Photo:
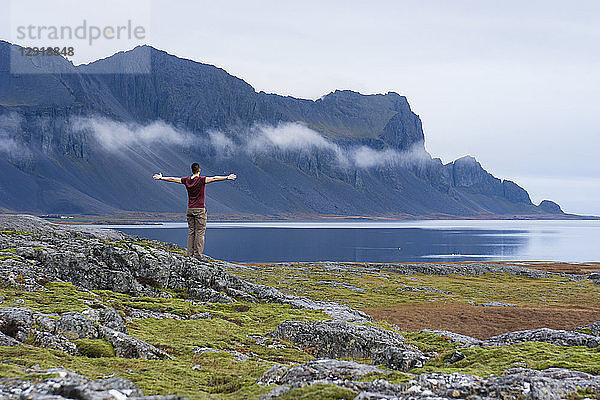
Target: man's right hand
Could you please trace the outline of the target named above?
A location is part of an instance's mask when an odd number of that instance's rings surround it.
[[[162,173],[159,172],[158,174],[154,174],[153,177],[155,180],[159,180],[162,179],[163,175],[162,177]]]

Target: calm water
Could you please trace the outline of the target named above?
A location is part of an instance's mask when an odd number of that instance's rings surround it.
[[[504,260],[528,260],[581,262],[600,261],[600,221],[553,221],[442,220],[438,221],[364,222],[245,222],[241,223],[209,222],[206,237],[205,253],[219,259],[244,262],[327,261],[392,262],[423,261]],[[176,243],[185,248],[187,233],[187,223],[165,223],[160,225],[144,226],[107,226],[127,233],[150,239]]]

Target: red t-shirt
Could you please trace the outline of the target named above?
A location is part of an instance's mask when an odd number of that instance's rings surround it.
[[[205,188],[206,176],[200,176],[195,178],[187,177],[182,177],[181,181],[185,186],[187,190],[188,194],[188,208],[205,208]]]

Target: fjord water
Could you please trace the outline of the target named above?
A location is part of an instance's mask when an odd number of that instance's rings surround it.
[[[242,262],[333,261],[381,262],[519,260],[581,262],[600,261],[600,221],[596,220],[428,220],[422,221],[364,222],[208,222],[206,238],[205,253],[217,259]],[[117,225],[107,226],[130,234],[149,239],[175,243],[186,247],[187,223],[164,223],[159,225]]]

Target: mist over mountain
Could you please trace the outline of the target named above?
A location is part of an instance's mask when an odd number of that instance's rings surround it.
[[[365,95],[344,89],[332,92],[315,101],[258,92],[242,80],[217,67],[179,58],[146,45],[79,67],[60,57],[48,57],[41,66],[24,56],[16,60],[21,71],[37,72],[29,74],[11,74],[11,50],[18,47],[0,40],[0,209],[48,213],[108,213],[120,210],[183,212],[186,206],[186,190],[180,185],[154,182],[152,174],[159,171],[168,176],[187,176],[191,162],[199,161],[204,175],[237,173],[237,181],[212,184],[207,187],[207,206],[209,213],[281,216],[350,215],[408,217],[557,216],[564,214],[558,205],[548,200],[534,206],[526,190],[510,180],[501,180],[488,173],[474,157],[466,156],[446,165],[426,152],[421,120],[411,109],[405,97],[395,93]],[[117,74],[111,72],[151,59],[150,74]]]

